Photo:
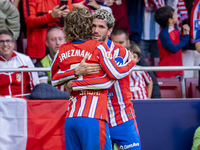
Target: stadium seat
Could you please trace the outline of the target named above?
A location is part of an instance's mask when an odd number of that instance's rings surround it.
[[[191,85],[190,87],[191,83],[194,83],[192,82],[196,83],[195,82],[198,83],[198,78],[185,78],[185,86],[186,94],[186,98],[191,98],[192,97],[191,94]]]
[[[183,98],[182,91],[182,85],[178,78],[157,78],[158,84],[160,88],[161,96],[161,98]]]
[[[190,90],[191,94],[191,98],[200,98],[200,93],[198,89],[198,82],[190,82],[190,88],[191,92]]]

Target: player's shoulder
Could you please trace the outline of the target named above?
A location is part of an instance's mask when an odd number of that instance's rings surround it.
[[[89,42],[93,45],[100,45],[100,44],[104,45],[106,43],[104,41],[92,40],[87,41]]]
[[[112,42],[114,45],[116,50],[118,47],[119,49],[126,50],[126,48],[120,44],[113,41]]]

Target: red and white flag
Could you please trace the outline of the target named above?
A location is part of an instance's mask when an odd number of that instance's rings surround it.
[[[188,19],[188,13],[184,0],[174,0],[172,7],[174,8],[175,12],[176,14],[177,12],[178,20],[177,26],[180,31],[181,31],[181,22],[182,24],[183,20]]]
[[[163,0],[144,0],[145,8],[147,11],[153,11],[163,6],[165,6],[165,1]]]
[[[5,150],[65,150],[64,139],[64,124],[68,105],[68,101],[64,100],[28,100],[21,98],[6,98],[0,97],[0,149]]]

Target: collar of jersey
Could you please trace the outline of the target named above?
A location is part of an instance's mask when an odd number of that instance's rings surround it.
[[[78,40],[74,42],[71,43],[77,44],[84,43],[82,42],[88,41],[88,39],[83,41]]]
[[[16,56],[17,56],[15,52],[13,50],[12,57],[9,59],[11,59]],[[2,56],[0,56],[0,60],[3,61],[8,61]]]
[[[108,40],[107,45],[110,49],[112,41],[109,39]]]

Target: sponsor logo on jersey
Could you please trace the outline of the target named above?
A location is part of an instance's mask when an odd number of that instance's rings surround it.
[[[117,57],[114,59],[118,66],[124,65],[123,64],[123,58],[121,57]]]
[[[114,92],[108,92],[108,97],[110,97],[114,96]]]
[[[111,52],[107,52],[106,55],[106,57],[112,59],[112,55]]]
[[[120,150],[124,150],[135,147],[140,146],[139,143],[135,143],[127,145],[122,145],[118,148],[120,148]]]

